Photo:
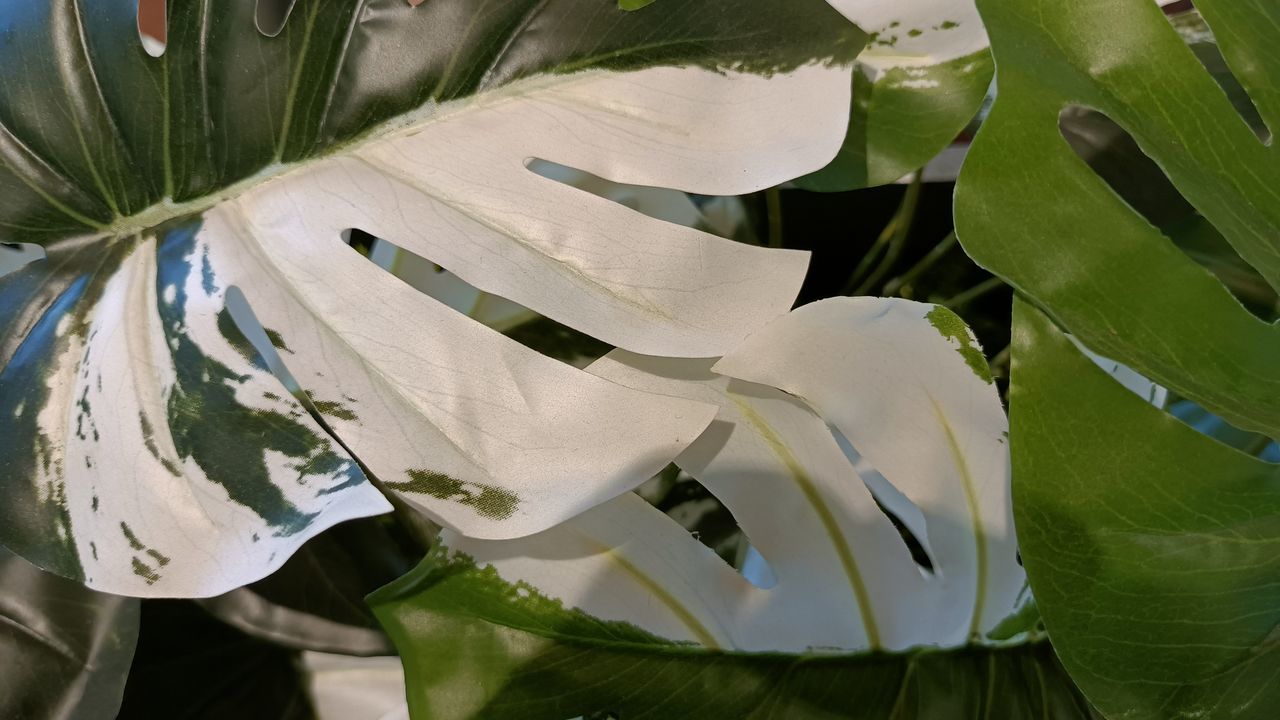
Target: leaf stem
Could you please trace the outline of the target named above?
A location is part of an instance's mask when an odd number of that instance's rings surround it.
[[[925,272],[936,264],[952,250],[958,243],[957,237],[954,230],[947,235],[913,266],[904,273],[886,283],[883,293],[885,297],[898,295],[900,291],[903,291],[902,297],[910,298],[911,292],[911,285]]]
[[[858,265],[845,288],[843,294],[850,295],[864,295],[870,292],[882,281],[898,258],[909,236],[914,220],[922,188],[922,175],[918,171],[913,177],[894,216],[882,231],[873,247]],[[875,268],[865,280],[859,281],[871,263],[878,256],[881,248],[886,250]]]
[[[768,247],[775,248],[783,247],[782,241],[783,229],[781,196],[779,189],[775,186],[765,190],[766,212],[768,224]]]
[[[999,277],[992,277],[973,287],[958,294],[947,300],[941,302],[940,304],[950,309],[954,310],[967,304],[979,298],[988,293],[1004,286],[1004,282]]]

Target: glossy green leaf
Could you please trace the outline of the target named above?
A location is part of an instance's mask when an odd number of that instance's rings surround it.
[[[1265,463],[1206,437],[1122,387],[1089,361],[1044,315],[1023,301],[1015,309],[1011,413],[1015,514],[1023,560],[1051,639],[1064,664],[1091,702],[1110,718],[1272,718],[1280,701],[1276,629],[1280,622],[1280,466]]]
[[[957,231],[964,248],[981,264],[1002,276],[1094,351],[1125,364],[1240,427],[1280,435],[1280,328],[1251,314],[1213,277],[1132,209],[1072,151],[1059,130],[1059,114],[1073,104],[1095,109],[1120,125],[1163,170],[1180,192],[1273,287],[1280,285],[1280,158],[1276,145],[1262,143],[1155,4],[1144,0],[1100,0],[1066,3],[1049,0],[992,0],[979,3],[992,43],[998,74],[998,98],[965,163],[956,194]],[[1280,39],[1280,6],[1266,0],[1210,0],[1195,4],[1214,30],[1224,54],[1270,126],[1280,122],[1271,81],[1280,64],[1272,55]]]
[[[163,54],[138,40],[134,0],[60,1],[0,10],[0,65],[20,69],[0,87],[0,240],[45,243],[50,257],[0,281],[0,463],[3,467],[0,540],[45,568],[113,592],[148,596],[220,594],[272,572],[309,537],[343,520],[385,512],[390,507],[363,471],[442,524],[485,537],[510,537],[537,531],[636,485],[668,463],[707,424],[711,409],[628,391],[524,348],[431,300],[356,257],[341,238],[354,227],[443,265],[471,284],[610,343],[649,353],[713,356],[791,306],[808,261],[802,253],[754,248],[659,221],[529,172],[525,162],[536,157],[622,182],[717,194],[749,193],[818,167],[833,155],[843,130],[849,70],[866,37],[821,0],[790,3],[668,0],[662,12],[627,12],[599,0],[294,2],[285,18],[258,17],[252,2],[216,9],[210,0],[171,0]],[[274,373],[290,372],[302,399],[284,392]],[[264,330],[255,346],[242,333],[257,322]]]
[[[120,704],[138,636],[139,614],[138,600],[102,594],[43,571],[5,550],[0,548],[0,669],[0,716],[10,720],[91,720],[114,716]]]
[[[624,718],[789,719],[974,717],[1072,720],[1092,717],[1044,642],[1004,649],[972,648],[950,651],[923,650],[906,654],[798,655],[714,651],[664,640],[626,623],[602,621],[542,596],[525,584],[511,585],[463,560],[433,557],[409,575],[369,598],[402,652],[413,716],[440,720],[519,717],[528,720],[557,720],[602,711]]]
[[[823,169],[794,181],[801,188],[818,191],[839,191],[891,183],[920,168],[954,140],[976,114],[991,84],[993,68],[984,30],[971,0],[914,0],[910,2],[877,2],[873,0],[833,0],[833,4],[853,21],[871,33],[868,49],[862,54],[854,78],[848,131],[837,157]]]

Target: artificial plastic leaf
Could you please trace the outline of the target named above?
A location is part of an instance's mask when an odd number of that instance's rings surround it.
[[[341,236],[360,228],[445,266],[472,284],[616,345],[650,353],[716,355],[791,304],[807,264],[804,254],[749,247],[646,217],[528,171],[534,156],[620,181],[725,195],[756,190],[818,167],[835,152],[843,126],[850,65],[866,37],[823,2],[666,2],[663,12],[628,12],[595,0],[497,2],[372,0],[352,4],[300,0],[262,36],[250,2],[212,11],[207,0],[171,0],[163,55],[145,52],[134,28],[135,1],[59,2],[0,11],[6,32],[0,63],[20,71],[0,89],[0,240],[45,243],[50,257],[0,281],[0,417],[5,418],[0,541],[42,566],[97,587],[134,595],[214,595],[257,579],[278,567],[303,541],[335,523],[388,510],[356,461],[437,521],[482,537],[511,537],[540,530],[636,485],[663,466],[702,430],[714,410],[632,392],[550,360],[471,322],[356,257]],[[242,295],[276,348],[255,349],[243,340],[230,307]],[[304,394],[300,401],[283,392],[267,369],[276,350]]]
[[[1249,456],[1205,436],[1128,391],[1097,368],[1045,316],[1025,302],[1016,303],[1011,404],[1015,510],[1022,555],[1043,618],[1063,664],[1091,702],[1110,718],[1272,718],[1280,698],[1274,677],[1280,666],[1276,636],[1280,605],[1280,467]]]
[[[408,284],[491,328],[498,330],[538,352],[581,367],[602,356],[612,348],[599,340],[549,319],[503,297],[482,291],[430,260],[402,249],[384,240],[362,236],[353,242],[368,245],[367,257]],[[575,169],[538,160],[529,163],[529,169],[542,176],[610,200],[666,222],[708,231],[721,236],[740,239],[747,225],[742,201],[737,197],[719,196],[703,210],[687,193],[671,189],[615,183]]]
[[[92,720],[103,717],[113,717],[120,704],[138,636],[139,614],[138,600],[103,594],[43,571],[9,552],[0,548],[0,668],[0,715],[9,720]]]
[[[1272,286],[1280,286],[1280,206],[1273,197],[1280,180],[1276,145],[1261,142],[1154,3],[1144,0],[1093,0],[1066,4],[1049,0],[980,1],[999,70],[998,97],[969,154],[957,188],[956,216],[959,239],[971,256],[1016,287],[1092,350],[1119,361],[1242,428],[1280,435],[1280,328],[1249,313],[1221,284],[1126,203],[1072,151],[1059,130],[1059,116],[1068,106],[1081,105],[1097,110],[1122,127],[1163,170],[1181,193]],[[1195,4],[1218,36],[1224,55],[1253,95],[1263,120],[1274,127],[1280,116],[1265,98],[1276,94],[1257,85],[1280,65],[1268,55],[1280,40],[1276,5],[1265,1],[1209,0]]]
[[[850,119],[845,139],[836,158],[824,168],[794,181],[801,188],[825,192],[847,190],[891,183],[922,167],[957,137],[977,113],[990,87],[993,71],[986,34],[972,0],[911,0],[907,2],[885,2],[878,0],[833,0],[833,4],[849,19],[870,33],[868,49],[861,55],[853,80]]]
[[[562,717],[603,710],[629,717],[880,717],[972,707],[1010,718],[1029,712],[1085,717],[1082,705],[1048,662],[1049,684],[1029,682],[1042,658],[1040,648],[993,649],[987,634],[1006,630],[1025,583],[1013,547],[1003,409],[975,342],[963,322],[944,308],[902,300],[839,298],[807,305],[769,324],[719,362],[653,358],[615,351],[588,369],[627,386],[717,405],[717,420],[676,462],[725,502],[777,579],[773,588],[756,587],[670,519],[634,495],[624,495],[559,526],[517,541],[484,541],[445,532],[441,546],[417,571],[369,598],[405,658],[411,708],[417,717]],[[934,571],[924,572],[877,501],[892,509],[915,508]],[[826,423],[832,422],[893,486],[867,488]],[[976,679],[970,662],[1011,672],[1023,687],[963,687]]]

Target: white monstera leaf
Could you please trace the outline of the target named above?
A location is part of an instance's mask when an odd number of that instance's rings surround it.
[[[777,584],[758,588],[659,511],[629,493],[561,525],[517,542],[484,541],[446,532],[443,542],[455,558],[600,620],[627,622],[661,638],[726,650],[800,653],[875,650],[901,651],[924,645],[947,647],[986,642],[987,634],[1013,613],[1024,587],[1011,522],[1007,421],[981,352],[964,323],[945,308],[903,300],[841,297],[804,306],[768,324],[719,361],[658,359],[615,350],[588,370],[633,389],[717,406],[712,426],[675,461],[731,509],[750,542],[768,564]],[[877,503],[903,520],[929,552],[932,569],[919,567],[895,525]],[[865,483],[832,432],[833,427],[890,485]]]
[[[620,717],[785,718],[990,716],[1005,718],[1089,718],[1088,710],[1040,637],[1017,556],[1011,518],[1006,416],[981,351],[965,324],[946,308],[904,300],[861,297],[823,300],[775,319],[719,360],[655,358],[617,350],[590,366],[589,371],[629,387],[719,408],[709,428],[675,460],[731,510],[756,555],[739,572],[669,517],[632,492],[528,538],[504,541],[469,538],[450,531],[419,568],[369,597],[404,660],[410,715],[416,719],[516,717],[545,720],[607,712]]]
[[[356,254],[342,239],[356,228],[439,264],[476,287],[630,351],[688,357],[719,355],[789,308],[806,269],[806,254],[746,246],[648,217],[527,170],[535,157],[620,182],[712,194],[748,193],[815,169],[835,154],[844,128],[850,67],[865,38],[821,0],[669,2],[630,14],[599,0],[491,2],[372,0],[356,3],[299,2],[273,38],[257,33],[252,4],[169,0],[165,46],[141,44],[133,27],[136,0],[61,1],[0,11],[8,29],[0,60],[14,75],[0,90],[0,241],[44,244],[48,257],[0,280],[0,492],[0,542],[44,567],[112,593],[210,596],[267,575],[307,538],[337,522],[390,509],[366,473],[444,526],[478,537],[511,538],[543,530],[636,486],[685,448],[714,417],[713,407],[627,388],[533,352],[412,289]],[[282,388],[260,350],[245,342],[230,307],[245,300],[301,391],[296,398]]]

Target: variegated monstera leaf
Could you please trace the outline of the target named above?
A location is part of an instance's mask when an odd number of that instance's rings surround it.
[[[525,163],[540,158],[623,182],[715,194],[750,192],[818,168],[835,154],[845,127],[850,68],[867,37],[821,0],[669,0],[636,13],[598,0],[298,0],[274,37],[256,31],[253,3],[169,0],[167,47],[138,41],[134,0],[56,0],[5,6],[0,60],[0,241],[42,244],[47,257],[0,281],[0,542],[45,568],[111,592],[136,595],[211,595],[262,577],[317,531],[344,519],[385,512],[389,503],[366,479],[366,470],[439,522],[469,535],[501,539],[539,531],[628,490],[665,465],[708,425],[715,410],[690,400],[645,394],[535,354],[422,295],[361,258],[342,241],[356,227],[436,262],[473,284],[629,351],[682,357],[717,356],[790,307],[807,265],[804,254],[749,247],[649,218],[530,172]],[[232,306],[244,299],[302,389],[295,399],[239,331]]]
[[[717,406],[716,422],[675,461],[726,504],[770,571],[738,573],[676,523],[634,494],[623,495],[557,527],[518,541],[476,540],[445,532],[441,547],[417,570],[370,599],[402,653],[413,716],[437,718],[509,717],[560,718],[602,711],[625,717],[790,718],[968,716],[1089,718],[1044,644],[1005,644],[1035,624],[1018,619],[1026,581],[1017,558],[1011,518],[1006,418],[983,355],[963,321],[945,308],[903,300],[841,297],[808,305],[770,323],[719,361],[649,358],[617,350],[588,369],[631,388]],[[926,557],[917,561],[885,508],[919,541]]]
[[[990,86],[994,69],[984,28],[973,0],[916,0],[912,2],[887,2],[883,0],[830,0],[842,14],[869,32],[869,46],[859,59],[853,78],[851,114],[846,138],[837,157],[828,166],[797,181],[804,188],[822,191],[845,190],[894,182],[921,167],[950,144],[975,117]]]

